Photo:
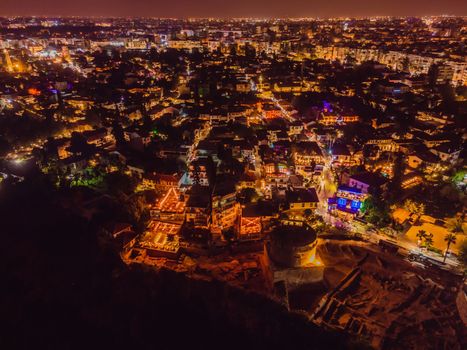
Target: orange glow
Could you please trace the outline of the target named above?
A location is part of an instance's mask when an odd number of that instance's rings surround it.
[[[178,235],[182,226],[178,224],[173,224],[157,221],[153,221],[148,225],[148,229],[143,235],[140,241],[140,246],[144,248],[155,249],[162,251],[171,252],[176,252],[179,248],[179,244]],[[169,236],[171,237],[169,240]]]
[[[245,235],[259,233],[261,232],[261,219],[258,217],[248,218],[242,217],[241,222],[241,234]]]
[[[185,202],[180,200],[180,193],[176,189],[172,187],[166,193],[162,199],[156,204],[156,208],[164,212],[168,212],[183,213],[185,209]]]
[[[308,264],[316,266],[323,266],[324,264],[317,258],[316,254],[312,254],[309,259],[308,262]]]
[[[36,96],[40,95],[41,93],[38,89],[34,88],[29,88],[28,90],[28,94]]]
[[[323,266],[323,264],[320,260],[315,257],[315,259],[311,261],[312,264],[318,266]]]

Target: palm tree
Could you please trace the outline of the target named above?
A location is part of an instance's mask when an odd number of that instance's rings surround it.
[[[446,221],[446,227],[451,233],[458,234],[464,234],[465,232],[464,233],[463,221],[464,221],[462,217],[453,217],[455,218],[451,218]]]
[[[431,233],[429,233],[425,235],[425,246],[427,249],[428,251],[431,248],[434,242],[433,239],[433,234]]]
[[[416,236],[418,239],[418,245],[420,246],[425,238],[426,236],[427,235],[425,230],[419,230],[416,235]]]
[[[456,238],[457,238],[456,234],[452,233],[447,233],[444,239],[447,243],[447,247],[444,255],[443,262],[443,264],[446,260],[449,249],[451,244],[455,244],[456,242]]]

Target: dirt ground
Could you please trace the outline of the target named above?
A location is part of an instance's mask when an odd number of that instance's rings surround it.
[[[325,272],[325,283],[328,291],[325,306],[314,316],[317,322],[361,336],[376,348],[385,349],[467,349],[467,332],[460,319],[455,302],[456,294],[460,284],[460,278],[449,273],[435,268],[425,269],[413,265],[399,256],[390,255],[380,251],[378,247],[354,241],[322,241],[318,247],[318,255],[327,268]],[[348,274],[352,277],[345,283],[340,285],[341,280]]]
[[[379,247],[368,243],[354,241],[320,240],[317,249],[318,256],[325,266],[323,283],[288,291],[288,300],[291,310],[306,311],[314,322],[355,335],[377,349],[467,349],[467,332],[459,316],[455,302],[458,289],[461,283],[460,277],[452,275],[448,272],[434,268],[423,268],[413,264],[401,257],[382,252]],[[207,257],[183,257],[176,261],[165,259],[153,259],[153,266],[164,266],[189,275],[193,278],[222,281],[262,293],[267,294],[266,282],[260,267],[261,252],[230,254]]]

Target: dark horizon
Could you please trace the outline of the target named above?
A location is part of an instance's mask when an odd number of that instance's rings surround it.
[[[397,17],[450,15],[451,16],[467,16],[467,2],[459,0],[435,1],[425,1],[417,0],[408,2],[400,0],[386,1],[382,3],[366,0],[359,0],[350,2],[342,0],[330,0],[318,3],[314,1],[292,0],[284,2],[261,0],[240,0],[226,4],[221,4],[213,0],[203,0],[199,1],[181,0],[176,3],[172,3],[158,0],[153,1],[107,0],[78,0],[72,3],[67,3],[57,0],[22,0],[18,1],[10,0],[2,0],[0,7],[0,16],[34,16],[45,17],[49,16],[78,17],[142,17],[165,18],[272,18],[362,17],[381,16]]]

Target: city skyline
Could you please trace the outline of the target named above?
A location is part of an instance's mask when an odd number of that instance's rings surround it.
[[[467,61],[467,17],[452,16],[337,18],[308,18],[302,2],[275,3],[257,1],[234,3],[222,8],[212,1],[178,2],[174,16],[192,13],[201,19],[150,18],[152,7],[136,0],[131,12],[128,3],[80,0],[70,5],[48,0],[30,7],[26,1],[14,11],[69,11],[83,16],[0,17],[0,250],[3,281],[0,304],[3,313],[0,342],[6,349],[189,349],[337,349],[414,350],[467,348]],[[361,17],[383,5],[359,1],[341,8],[333,1],[316,9],[349,9]],[[279,14],[282,19],[253,19],[264,13]],[[169,16],[169,3],[164,3],[157,16]],[[212,14],[236,16],[231,19],[211,19]],[[408,10],[396,1],[394,11]],[[418,8],[431,11],[429,3]]]
[[[219,4],[213,0],[204,0],[195,2],[187,0],[182,0],[174,4],[161,1],[98,0],[100,1],[83,0],[71,3],[54,0],[37,1],[27,0],[17,1],[7,0],[0,3],[0,16],[83,16],[142,17],[165,18],[204,18],[208,17],[223,18],[253,18],[301,18],[334,17],[409,16],[436,16],[440,15],[461,16],[467,15],[467,2],[458,0],[438,1],[416,1],[406,2],[401,0],[378,2],[363,0],[348,2],[340,0],[332,0],[324,2],[293,0],[286,2],[271,2],[264,0],[256,0],[252,1],[242,0],[227,4]]]

